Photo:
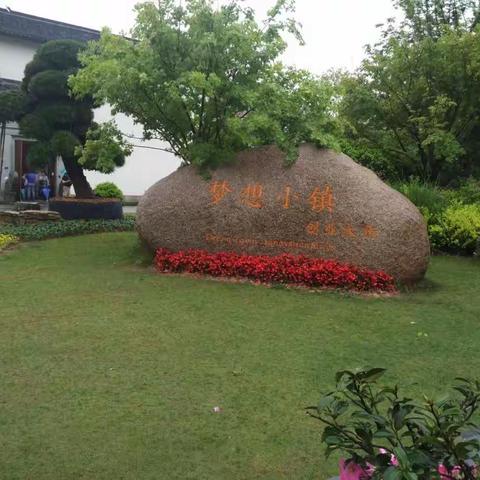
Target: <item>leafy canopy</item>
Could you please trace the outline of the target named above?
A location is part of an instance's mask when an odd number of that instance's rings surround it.
[[[73,90],[79,97],[92,95],[98,104],[109,103],[115,112],[123,112],[144,126],[144,138],[159,138],[168,142],[172,152],[181,157],[186,164],[194,164],[200,167],[213,167],[232,158],[235,152],[250,147],[267,143],[276,143],[293,158],[300,141],[311,141],[327,145],[334,144],[333,121],[328,114],[331,97],[327,88],[312,75],[286,68],[275,62],[287,46],[282,34],[289,32],[302,41],[296,23],[287,15],[294,11],[294,0],[279,0],[262,25],[258,24],[251,9],[242,7],[237,0],[216,9],[211,0],[187,0],[183,6],[172,0],[160,0],[158,4],[142,3],[137,6],[137,21],[132,33],[134,40],[119,37],[104,29],[100,41],[91,44],[80,56],[83,67],[69,82]]]
[[[391,168],[387,169],[389,176],[406,178],[412,175],[428,181],[447,183],[460,176],[466,177],[480,173],[479,137],[480,125],[480,43],[478,39],[478,29],[470,30],[476,18],[473,8],[469,15],[467,9],[461,22],[454,13],[447,15],[454,2],[465,7],[472,2],[412,1],[399,2],[406,10],[407,20],[400,30],[388,32],[385,41],[375,48],[369,48],[367,59],[356,74],[344,76],[340,82],[339,114],[344,128],[346,143],[369,161],[380,157],[388,160]]]
[[[460,29],[466,31],[474,31],[480,20],[480,2],[477,0],[395,0],[396,7],[402,11],[405,19],[402,23],[401,31],[409,33],[412,39],[419,40],[426,38],[440,38],[446,28]]]

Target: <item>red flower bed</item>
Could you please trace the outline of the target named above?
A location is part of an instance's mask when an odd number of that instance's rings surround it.
[[[255,256],[239,254],[230,252],[212,253],[201,250],[190,250],[175,252],[171,252],[165,249],[158,249],[155,258],[155,265],[158,270],[164,272],[177,272],[198,273],[218,277],[241,277],[268,283],[294,284],[315,287],[342,288],[359,291],[372,291],[391,292],[395,290],[394,278],[381,271],[373,271],[339,263],[335,261],[284,254],[277,256]]]

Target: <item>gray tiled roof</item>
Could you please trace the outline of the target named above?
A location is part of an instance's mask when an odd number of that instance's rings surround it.
[[[30,15],[4,8],[0,8],[0,34],[17,38],[21,38],[35,42],[42,43],[52,40],[68,39],[82,41],[96,40],[101,35],[99,31],[52,20],[41,17]]]
[[[21,88],[20,87],[21,82],[14,80],[2,78],[0,78],[0,92],[10,90]]]

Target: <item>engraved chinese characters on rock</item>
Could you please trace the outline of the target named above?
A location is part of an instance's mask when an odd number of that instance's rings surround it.
[[[313,211],[320,212],[327,211],[333,214],[334,208],[334,201],[333,192],[330,186],[326,185],[324,191],[317,187],[314,190],[309,197],[309,202]]]
[[[210,186],[211,200],[213,204],[219,204],[227,194],[232,192],[228,182],[226,181],[218,182],[220,181],[214,181]]]
[[[319,187],[314,188],[312,192],[308,195],[308,202],[311,206],[311,210],[320,213],[326,211],[333,213],[334,209],[334,195],[333,190],[329,185],[325,185],[323,189]],[[239,199],[241,203],[252,208],[262,208],[265,189],[263,185],[259,183],[249,183],[240,189]],[[230,193],[235,193],[233,189],[227,181],[223,180],[216,180],[211,182],[209,189],[212,204],[218,204]],[[301,195],[293,191],[292,186],[286,186],[283,190],[276,198],[280,201],[284,209],[288,209],[296,202],[302,199]]]
[[[319,236],[324,235],[332,237],[338,236],[352,239],[359,238],[374,239],[378,238],[379,234],[378,230],[373,225],[365,224],[357,226],[349,225],[344,225],[337,223],[327,222],[323,223],[318,221],[308,223],[305,229],[307,234],[310,236]]]
[[[281,200],[284,209],[288,209],[292,206],[293,202],[297,201],[300,199],[300,195],[294,192],[291,186],[286,186],[284,190],[281,195],[278,196],[277,199]]]
[[[248,184],[241,192],[241,199],[242,203],[252,208],[262,208],[263,190],[263,186],[259,184]]]
[[[318,220],[308,223],[305,228],[305,232],[312,237],[334,237],[338,236],[349,239],[357,239],[361,238],[376,239],[380,234],[375,226],[368,224],[353,225],[336,223],[333,218],[336,200],[333,189],[328,183],[322,187],[315,187],[307,196],[303,196],[293,190],[291,186],[285,186],[282,192],[276,195],[276,200],[280,202],[283,209],[290,209],[294,203],[305,201],[312,212],[328,215],[326,220]],[[250,208],[260,209],[264,206],[265,196],[265,187],[259,183],[249,183],[240,189],[237,196],[240,203]],[[217,205],[229,194],[235,195],[237,193],[226,180],[215,180],[210,185],[211,204]]]

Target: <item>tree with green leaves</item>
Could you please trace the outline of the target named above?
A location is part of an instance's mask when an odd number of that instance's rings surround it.
[[[355,74],[342,77],[339,83],[339,116],[344,129],[344,143],[347,153],[357,154],[357,159],[376,162],[381,158],[389,176],[404,178],[415,176],[427,181],[448,183],[461,177],[480,174],[479,134],[480,126],[480,46],[477,29],[470,31],[476,15],[472,2],[457,2],[415,0],[398,2],[405,10],[407,20],[400,30],[389,32],[381,45],[369,49],[367,58]],[[454,2],[470,20],[454,20],[452,10]],[[466,10],[467,4],[472,4],[470,15]]]
[[[401,27],[402,32],[408,31],[414,40],[421,40],[425,38],[440,38],[443,34],[446,28],[451,28],[464,31],[474,31],[480,21],[480,0],[395,0],[396,7],[401,10],[404,16],[404,20]]]
[[[276,143],[293,159],[301,142],[312,141],[322,145],[335,145],[334,121],[330,113],[331,94],[326,86],[311,74],[283,67],[276,61],[287,46],[282,34],[290,31],[302,42],[296,23],[287,16],[294,10],[294,0],[279,0],[262,25],[258,24],[251,9],[244,8],[235,0],[216,9],[211,0],[187,0],[183,6],[172,0],[160,0],[157,5],[150,2],[137,5],[136,25],[132,32],[134,41],[114,35],[105,29],[99,41],[91,44],[80,56],[83,67],[69,82],[73,90],[80,98],[92,96],[98,104],[110,104],[116,112],[123,112],[143,126],[145,138],[159,138],[169,143],[170,151],[182,159],[185,164],[193,164],[201,168],[211,168],[228,161],[240,150],[268,143]]]
[[[22,88],[25,107],[18,117],[21,134],[37,141],[30,149],[28,155],[32,165],[43,165],[58,155],[62,157],[67,172],[74,186],[77,197],[86,198],[93,197],[94,194],[84,174],[84,169],[95,170],[105,173],[111,173],[115,168],[124,164],[125,156],[131,153],[131,148],[123,139],[114,124],[98,125],[93,121],[93,100],[90,96],[79,100],[72,98],[68,85],[68,77],[76,72],[80,66],[77,54],[85,48],[85,44],[71,40],[49,41],[38,48],[32,61],[26,65]]]

